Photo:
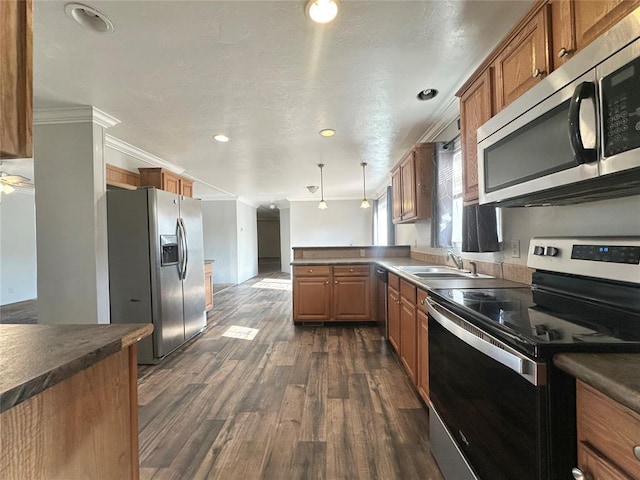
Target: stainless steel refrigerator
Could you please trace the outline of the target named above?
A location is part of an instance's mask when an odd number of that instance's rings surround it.
[[[164,357],[206,328],[203,238],[201,203],[199,199],[188,198],[154,188],[143,188],[136,190],[112,190],[107,192],[110,310],[112,323],[153,323],[154,329],[153,334],[138,343],[138,363],[146,364],[157,363]]]

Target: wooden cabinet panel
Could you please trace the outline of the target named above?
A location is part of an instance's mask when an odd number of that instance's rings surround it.
[[[640,0],[573,0],[575,32],[575,40],[577,49],[581,49],[591,42],[611,27],[634,9],[640,5]]]
[[[344,266],[333,266],[333,276],[369,276],[370,272],[370,267],[367,265],[348,265]]]
[[[331,287],[330,283],[331,277],[314,276],[312,277],[302,277],[294,279],[293,290],[293,298],[294,320],[319,321],[326,321],[330,319],[331,313]]]
[[[312,266],[294,266],[293,271],[294,277],[307,276],[331,276],[331,267],[326,265],[314,265]]]
[[[175,194],[180,194],[180,178],[176,175],[169,172],[162,172],[162,189]]]
[[[369,277],[358,276],[354,277],[344,277],[334,277],[333,304],[334,309],[332,318],[336,320],[371,320],[370,284]]]
[[[153,167],[151,168],[139,168],[140,176],[140,186],[150,186],[173,193],[189,197],[192,197],[193,186],[193,182],[165,169]]]
[[[32,45],[33,31],[32,25],[33,9],[32,0],[1,0],[0,5],[0,17],[2,24],[0,32],[0,158],[29,158],[33,156],[32,126],[33,120],[33,96],[32,92],[33,74],[33,49]]]
[[[632,477],[628,476],[616,466],[604,457],[593,450],[585,443],[580,443],[578,447],[578,464],[580,469],[585,476],[584,478],[590,480],[633,480]]]
[[[401,360],[410,378],[416,383],[416,369],[417,331],[417,320],[415,304],[405,300],[401,295],[400,314],[400,354]]]
[[[393,211],[393,223],[413,222],[430,218],[432,214],[431,210],[434,181],[434,160],[433,155],[434,151],[433,144],[417,144],[392,171]]]
[[[393,216],[392,220],[394,224],[402,222],[402,199],[401,180],[401,176],[400,169],[398,166],[392,173],[392,208]]]
[[[136,189],[140,184],[140,174],[109,164],[106,164],[106,184],[121,188],[132,189]]]
[[[573,0],[550,0],[551,12],[551,58],[554,70],[560,66],[573,56],[576,49],[575,42],[574,25]]]
[[[633,478],[640,478],[640,460],[634,456],[634,447],[640,446],[640,415],[615,401],[588,385],[578,380],[577,385],[577,426],[578,448],[583,448],[585,443],[597,451],[606,459],[606,463],[618,466],[621,470],[626,472]],[[588,466],[580,462],[579,467],[584,471]],[[605,479],[617,478],[604,476]]]
[[[212,263],[205,263],[205,308],[207,312],[213,309],[213,268]]]
[[[417,383],[418,391],[424,401],[428,404],[429,400],[429,371],[428,342],[428,318],[426,313],[418,306],[417,317],[418,326],[417,339]]]
[[[495,109],[496,113],[524,93],[548,74],[550,70],[549,53],[549,24],[548,4],[538,12],[506,46],[494,62],[495,84]]]
[[[387,304],[388,314],[388,339],[398,354],[400,353],[400,296],[398,290],[394,289],[389,283],[388,290],[388,300]]]
[[[186,197],[193,197],[193,181],[182,178],[180,178],[179,183],[179,190],[180,194]]]

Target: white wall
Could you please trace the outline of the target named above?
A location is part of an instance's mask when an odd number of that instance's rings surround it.
[[[285,273],[291,273],[291,268],[290,263],[292,259],[291,236],[290,207],[285,209],[280,209],[280,225],[281,271]]]
[[[8,195],[0,193],[0,305],[8,304],[36,298],[37,294],[35,211],[35,198],[33,192],[23,193],[19,188],[16,191]]]
[[[257,235],[257,209],[241,202],[237,202],[237,233],[238,245],[237,249],[238,253],[237,261],[238,269],[238,283],[242,283],[258,274],[258,264],[257,260],[258,256]]]
[[[203,220],[204,258],[216,260],[213,266],[213,284],[236,284],[238,280],[238,270],[237,266],[238,246],[236,230],[237,220],[236,215],[236,200],[226,201],[202,201]]]
[[[258,258],[280,258],[280,223],[278,218],[268,218],[262,219],[258,218],[257,224],[258,246]]]
[[[290,218],[291,234],[290,241],[292,247],[315,246],[367,246],[372,245],[372,209],[359,209],[360,201],[356,200],[327,200],[329,208],[325,210],[317,209],[317,202],[306,202],[294,201],[290,202]]]

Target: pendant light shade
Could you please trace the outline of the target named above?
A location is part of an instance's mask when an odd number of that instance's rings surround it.
[[[337,0],[308,0],[306,7],[306,13],[314,22],[322,24],[331,22],[337,16],[338,10],[338,5]]]
[[[367,165],[366,161],[361,163],[361,164],[363,171],[363,199],[360,205],[360,208],[367,209],[365,208],[370,208],[370,204],[366,198],[366,182],[365,169]]]
[[[320,167],[321,179],[321,186],[320,184],[321,192],[321,200],[318,205],[318,208],[323,210],[328,208],[328,204],[324,201],[323,190],[323,172],[324,164],[320,163],[322,164],[318,164],[319,169]]]

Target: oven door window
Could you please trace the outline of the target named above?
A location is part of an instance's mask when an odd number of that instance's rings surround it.
[[[452,334],[430,317],[429,322],[429,351],[430,399],[452,436],[480,479],[503,480],[538,480],[547,476],[547,428],[543,420],[546,416],[546,387],[533,385],[518,374],[475,349]]]

